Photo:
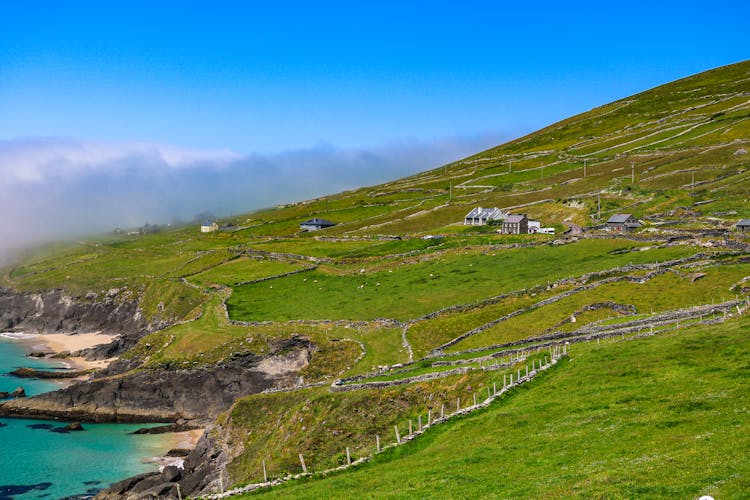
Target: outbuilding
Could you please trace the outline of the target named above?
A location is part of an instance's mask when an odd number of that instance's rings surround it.
[[[750,232],[750,219],[742,219],[735,226],[738,231],[745,232]]]
[[[615,214],[610,217],[606,223],[606,227],[608,231],[626,232],[631,231],[640,227],[641,227],[641,223],[631,214]]]
[[[331,227],[336,225],[336,223],[325,219],[319,218],[314,218],[300,224],[300,229],[308,231],[315,231]]]

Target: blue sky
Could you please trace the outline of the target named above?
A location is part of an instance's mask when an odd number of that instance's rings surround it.
[[[747,28],[748,2],[545,2],[337,1],[291,2],[278,1],[132,2],[3,2],[0,8],[0,204],[16,208],[16,217],[3,217],[2,234],[15,234],[13,244],[121,225],[164,221],[205,210],[226,214],[310,197],[414,173],[487,148],[591,108],[693,73],[749,58]],[[32,226],[38,233],[24,234]]]
[[[0,17],[0,138],[61,136],[111,141],[154,141],[195,148],[227,148],[240,153],[269,152],[327,143],[341,147],[367,147],[409,137],[426,140],[491,132],[514,134],[530,131],[567,116],[682,76],[748,58],[746,2],[230,2],[130,2],[5,2]]]

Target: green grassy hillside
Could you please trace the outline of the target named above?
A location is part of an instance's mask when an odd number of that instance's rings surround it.
[[[294,482],[246,498],[350,498],[355,491],[369,498],[398,497],[431,498],[696,498],[705,493],[718,498],[742,498],[750,488],[750,435],[745,431],[749,401],[746,383],[750,373],[750,321],[746,319],[717,327],[695,328],[642,340],[575,346],[571,360],[486,408],[448,425],[434,427],[415,441],[377,456],[374,462],[329,478]]]
[[[328,481],[281,488],[278,494],[342,494],[354,484],[379,496],[395,495],[394,484],[416,496],[690,496],[713,491],[732,497],[747,489],[747,442],[739,430],[747,425],[748,393],[739,385],[747,366],[747,302],[750,295],[750,233],[736,232],[734,223],[750,216],[750,61],[698,74],[594,109],[511,142],[421,174],[383,184],[233,217],[233,231],[201,234],[198,227],[175,228],[157,234],[104,236],[37,249],[0,273],[0,285],[26,292],[60,287],[76,299],[97,301],[117,288],[116,300],[135,300],[152,324],[173,324],[146,337],[124,355],[149,367],[209,367],[240,353],[264,354],[270,342],[295,335],[306,336],[317,346],[296,390],[244,397],[220,419],[216,438],[231,454],[227,470],[230,485],[256,482],[263,460],[273,478],[300,472],[299,452],[313,471],[339,465],[346,446],[356,458],[372,454],[375,434],[384,434],[444,405],[471,399],[565,342],[575,346],[572,358],[483,413],[432,430],[413,444],[377,457],[373,465]],[[475,206],[502,208],[556,228],[556,234],[500,235],[496,226],[464,226],[463,217]],[[600,227],[610,215],[633,213],[644,225],[633,233],[613,235]],[[329,383],[341,384],[401,381],[396,387],[330,391]],[[338,223],[320,232],[301,232],[298,224],[315,215]],[[428,373],[433,380],[413,381]]]

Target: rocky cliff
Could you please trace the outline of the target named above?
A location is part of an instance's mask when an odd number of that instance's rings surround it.
[[[88,380],[80,382],[63,389],[29,398],[12,400],[0,405],[0,415],[42,418],[61,418],[99,422],[173,422],[186,419],[206,424],[221,412],[229,408],[236,398],[274,388],[293,386],[299,381],[299,371],[307,365],[314,349],[313,343],[303,337],[295,337],[274,343],[268,355],[262,357],[249,353],[239,354],[222,363],[190,369],[180,369],[157,367],[133,367],[124,362],[109,371],[98,374]]]
[[[22,293],[0,287],[0,331],[19,331],[40,333],[61,332],[73,333],[78,332],[104,331],[114,334],[129,334],[147,329],[148,323],[139,311],[137,302],[132,300],[119,300],[117,290],[112,291],[102,298],[75,298],[65,294],[62,290],[52,290],[36,293]]]

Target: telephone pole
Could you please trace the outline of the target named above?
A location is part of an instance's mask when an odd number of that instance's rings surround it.
[[[635,185],[634,184],[634,162],[631,162],[631,184]]]
[[[587,159],[584,159],[583,176],[585,179],[586,175],[586,169]]]

